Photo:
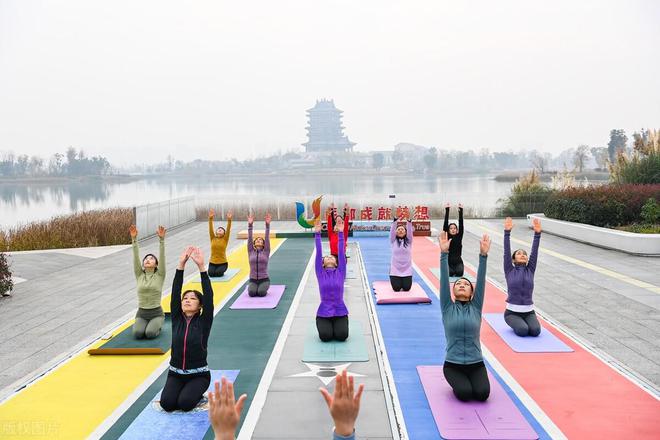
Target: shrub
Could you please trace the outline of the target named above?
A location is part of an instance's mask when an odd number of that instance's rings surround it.
[[[657,201],[660,197],[660,184],[650,185],[629,185],[613,185],[595,186],[583,188],[571,188],[552,194],[547,200],[544,212],[547,217],[568,221],[590,224],[595,226],[612,227],[642,222],[642,207],[649,198]]]
[[[610,164],[610,168],[611,180],[616,183],[623,184],[627,183],[650,184],[655,184],[660,183],[660,131],[654,130],[642,130],[642,133],[634,133],[634,150],[632,154],[628,155],[624,153],[620,153],[617,157],[614,163]]]
[[[12,290],[13,288],[13,283],[12,276],[6,254],[2,251],[0,251],[0,294],[3,294]]]
[[[532,171],[526,176],[521,177],[514,185],[508,198],[500,200],[501,216],[507,216],[518,217],[537,212],[543,212],[546,201],[554,191],[542,183],[536,171]]]
[[[649,198],[646,202],[642,207],[641,213],[641,217],[646,224],[654,224],[660,222],[660,206],[655,198]]]
[[[100,246],[123,244],[129,244],[131,240],[127,230],[133,221],[133,213],[131,208],[115,208],[103,210],[88,211],[65,216],[58,216],[46,221],[29,223],[11,228],[4,233],[0,232],[0,246],[4,249],[12,251]]]

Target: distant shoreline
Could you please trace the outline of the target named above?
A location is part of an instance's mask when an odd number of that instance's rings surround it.
[[[91,176],[52,176],[30,177],[14,177],[10,178],[4,177],[0,177],[0,184],[63,184],[80,182],[79,183],[99,182],[108,183],[118,183],[131,182],[143,179],[145,177],[132,175],[119,174],[117,175]]]
[[[609,180],[610,175],[609,172],[592,171],[594,170],[580,173],[570,173],[577,180],[581,180],[585,179],[592,181],[605,181]],[[494,180],[500,182],[514,182],[531,171],[532,170],[527,171],[503,173],[495,176]],[[547,172],[539,175],[540,180],[544,182],[548,182],[552,180],[553,177],[559,174],[559,172],[554,171],[552,172]]]

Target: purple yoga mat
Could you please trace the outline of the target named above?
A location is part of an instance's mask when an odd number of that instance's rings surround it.
[[[484,318],[493,329],[509,346],[513,351],[518,352],[540,353],[545,352],[573,352],[574,350],[564,343],[548,330],[542,327],[540,335],[536,337],[523,337],[517,336],[513,330],[506,323],[502,313],[485,313]]]
[[[435,421],[441,436],[448,440],[537,440],[538,436],[496,379],[489,372],[489,380],[491,389],[489,399],[485,402],[461,402],[455,397],[451,388],[444,378],[443,366],[416,366]]]
[[[263,297],[250,297],[248,293],[247,286],[241,294],[234,302],[229,309],[271,309],[276,308],[285,290],[285,285],[271,285],[268,290],[267,295]]]

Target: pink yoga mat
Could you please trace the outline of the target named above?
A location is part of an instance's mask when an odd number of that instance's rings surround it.
[[[402,291],[398,292],[394,292],[389,281],[374,281],[373,286],[377,300],[377,304],[413,303],[431,303],[431,299],[426,294],[422,287],[417,283],[413,283],[411,290],[407,292]]]
[[[285,290],[285,285],[271,285],[268,290],[267,295],[263,297],[249,297],[247,286],[241,294],[234,302],[229,309],[271,309],[276,308]]]
[[[491,389],[489,399],[485,402],[462,402],[457,399],[444,377],[442,366],[416,366],[437,427],[442,437],[448,440],[537,440],[538,436],[496,379],[489,372],[489,380]]]

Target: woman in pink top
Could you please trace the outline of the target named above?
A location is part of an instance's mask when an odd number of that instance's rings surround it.
[[[412,277],[413,273],[412,266],[412,254],[413,232],[412,221],[408,219],[405,226],[399,224],[398,219],[394,217],[390,231],[391,253],[390,280],[392,288],[395,292],[404,291],[409,291],[412,287]]]

